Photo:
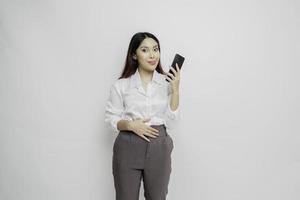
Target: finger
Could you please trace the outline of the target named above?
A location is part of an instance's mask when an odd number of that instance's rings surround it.
[[[150,130],[146,130],[146,134],[151,137],[155,137],[156,138],[157,137],[157,133],[154,132]]]
[[[143,135],[140,135],[140,137],[141,137],[147,141],[150,142],[150,140]]]
[[[178,64],[176,62],[176,69],[178,73],[180,70]]]
[[[157,133],[160,131],[156,129],[149,126],[149,129]]]
[[[151,127],[148,127],[148,131],[152,132],[150,133],[157,136],[159,135],[159,131],[158,130]]]
[[[158,136],[159,136],[159,133],[155,132],[151,132],[153,135]]]
[[[158,137],[154,135],[149,133],[146,133],[147,136],[152,138],[156,138]]]
[[[169,82],[173,81],[174,80],[170,79],[167,75],[166,78]]]
[[[170,67],[170,69],[176,76],[177,72],[173,67]]]
[[[169,76],[173,79],[175,79],[175,77],[172,73],[168,73]]]
[[[150,120],[150,118],[145,118],[147,119],[143,119],[142,122],[149,122]]]
[[[180,76],[180,69],[178,65],[176,63],[177,75],[179,78]]]

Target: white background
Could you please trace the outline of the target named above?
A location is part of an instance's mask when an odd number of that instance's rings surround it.
[[[110,87],[121,73],[130,39],[135,32],[148,31],[157,36],[161,43],[161,61],[166,71],[176,52],[186,56],[186,61],[181,72],[180,103],[182,118],[176,130],[171,132],[174,142],[172,157],[172,169],[168,199],[175,200],[189,199],[216,200],[300,200],[300,86],[299,75],[300,19],[299,0],[254,0],[166,1],[154,0],[150,1],[52,0],[0,0],[0,190],[0,200],[109,200],[115,198],[111,165],[112,147],[115,136],[104,123],[104,110]]]

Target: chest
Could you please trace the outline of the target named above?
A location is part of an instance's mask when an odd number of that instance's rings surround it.
[[[156,107],[157,109],[161,109],[167,105],[168,101],[168,89],[169,88],[164,85],[143,84],[139,87],[135,87],[124,91],[123,96],[122,94],[123,98],[124,107],[127,109],[142,109],[146,107]]]

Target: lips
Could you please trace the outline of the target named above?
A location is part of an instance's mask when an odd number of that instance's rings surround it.
[[[156,64],[156,61],[148,61],[149,64],[154,65]]]

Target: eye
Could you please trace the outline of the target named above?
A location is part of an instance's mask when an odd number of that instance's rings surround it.
[[[142,52],[147,52],[147,49],[141,49]]]
[[[160,50],[157,48],[154,49],[155,53],[156,52]]]

